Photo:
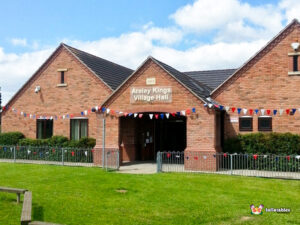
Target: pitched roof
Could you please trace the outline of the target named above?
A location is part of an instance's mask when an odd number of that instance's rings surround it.
[[[206,85],[212,89],[213,90],[216,88],[226,80],[230,76],[237,70],[235,69],[223,69],[221,70],[216,70],[196,71],[192,71],[184,72],[185,74],[202,83]]]
[[[114,90],[121,84],[122,84],[125,79],[130,76],[133,71],[133,70],[109,61],[88,53],[72,47],[65,44],[62,44],[85,65],[96,75],[106,84],[113,90]]]
[[[181,72],[166,64],[152,57],[151,58],[157,63],[170,74],[176,79],[179,81],[187,88],[203,100],[204,100],[209,96],[212,89],[210,88],[206,85]]]

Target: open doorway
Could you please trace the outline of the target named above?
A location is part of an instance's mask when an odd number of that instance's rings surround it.
[[[165,116],[163,119],[159,116],[157,120],[154,115],[151,120],[148,113],[143,113],[143,118],[121,117],[120,120],[120,134],[119,136],[122,161],[134,161],[138,160],[143,161],[152,161],[156,159],[156,153],[159,151],[184,151],[186,147],[186,117],[177,115],[175,116],[170,115],[168,120]],[[160,115],[161,113],[150,113],[153,114]]]

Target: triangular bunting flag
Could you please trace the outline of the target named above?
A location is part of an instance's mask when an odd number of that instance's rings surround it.
[[[238,114],[242,113],[241,112],[241,108],[237,108]]]
[[[134,117],[135,119],[138,115],[138,113],[134,113]]]
[[[160,115],[161,119],[165,118],[164,117],[164,114],[162,112]]]
[[[212,108],[213,104],[209,103],[208,106],[210,108]]]
[[[142,118],[143,116],[143,114],[139,114],[139,118]]]
[[[192,108],[192,112],[195,113],[196,113],[196,108]]]
[[[220,110],[223,110],[224,106],[222,105],[219,106]]]
[[[182,109],[181,113],[184,117],[186,114],[187,113],[183,110]]]
[[[282,109],[280,109],[279,112],[280,115],[282,115],[284,110]]]
[[[256,116],[259,112],[259,109],[255,109]]]
[[[277,109],[273,110],[273,114],[276,115],[277,114],[277,110],[275,110]]]
[[[191,111],[190,109],[187,109],[186,112],[187,115],[190,115]]]
[[[271,110],[267,109],[266,111],[268,116],[269,115],[271,114]]]
[[[290,109],[286,109],[286,114],[289,114],[290,113]]]
[[[175,113],[174,112],[170,114],[173,115],[171,116],[175,117]]]
[[[243,110],[244,115],[246,115],[248,110],[245,108]]]
[[[150,119],[153,119],[153,114],[149,114]]]
[[[155,118],[158,119],[159,115],[160,114],[155,114]]]
[[[230,108],[229,106],[225,106],[226,113],[227,112],[228,112]]]
[[[261,109],[260,112],[261,110],[261,115],[264,115],[265,111],[265,109]]]
[[[293,116],[295,114],[296,110],[294,107],[292,110]]]
[[[167,119],[169,119],[169,115],[171,114],[167,113],[165,114]]]
[[[231,108],[231,109],[233,113],[235,112],[236,108],[234,107]]]
[[[108,114],[110,113],[110,109],[108,107],[106,110],[107,115]]]
[[[253,109],[249,109],[249,114],[252,115],[253,113]]]

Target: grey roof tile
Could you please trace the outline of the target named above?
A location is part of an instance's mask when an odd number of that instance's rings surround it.
[[[202,83],[206,85],[212,89],[213,90],[217,88],[220,85],[236,71],[236,69],[224,69],[220,70],[212,70],[200,71],[196,71],[184,72],[185,74]]]
[[[115,90],[119,85],[123,83],[124,80],[132,74],[133,70],[101,58],[83,51],[77,49],[72,47],[65,44],[62,44],[68,49],[78,58],[91,70],[102,80],[113,90]]]
[[[206,85],[181,72],[166,64],[152,57],[153,59],[154,60],[167,71],[184,85],[193,92],[199,97],[203,100],[206,101],[206,96],[207,98],[212,90],[211,88],[210,88]]]

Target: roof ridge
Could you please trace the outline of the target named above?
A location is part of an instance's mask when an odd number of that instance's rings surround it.
[[[71,46],[64,43],[60,43],[64,46],[68,48],[72,51],[72,49],[76,50],[89,55],[93,57],[95,57],[99,59],[107,62],[116,66],[122,67],[129,70],[133,71],[135,71],[129,68],[119,64],[103,58],[87,52]]]

